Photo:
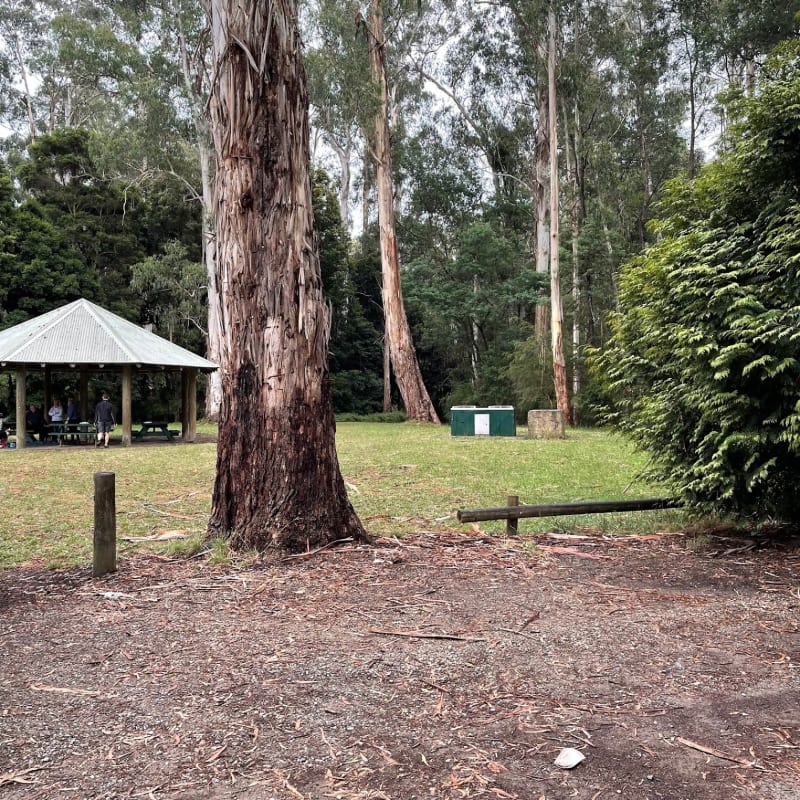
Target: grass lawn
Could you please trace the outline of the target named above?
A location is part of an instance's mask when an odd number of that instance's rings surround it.
[[[517,494],[523,504],[663,496],[665,490],[638,482],[637,475],[647,459],[622,438],[601,430],[573,430],[565,440],[536,441],[525,438],[491,438],[451,437],[447,425],[439,428],[409,424],[339,423],[337,433],[338,453],[354,506],[371,534],[387,536],[444,528],[469,530],[456,521],[457,509],[505,505],[507,494]],[[118,536],[144,536],[175,532],[190,535],[196,544],[205,530],[213,486],[216,452],[215,444],[169,444],[112,448],[108,450],[69,446],[0,451],[0,570],[30,562],[53,568],[91,564],[93,516],[93,474],[98,471],[115,472]],[[686,521],[679,511],[650,512],[520,520],[520,532],[544,530],[578,531],[587,527],[613,533],[679,529]],[[480,524],[483,531],[503,533],[504,522]],[[120,542],[120,557],[143,546]],[[186,547],[183,543],[149,545],[160,550]]]

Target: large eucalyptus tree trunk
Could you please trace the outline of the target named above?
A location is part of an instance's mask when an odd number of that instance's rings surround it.
[[[548,86],[550,165],[550,200],[551,204],[550,219],[550,268],[551,290],[550,294],[551,312],[551,336],[554,382],[557,408],[563,412],[567,424],[572,425],[572,415],[563,346],[563,307],[561,295],[559,256],[560,237],[559,226],[559,198],[557,130],[556,55],[556,22],[555,13],[551,4],[548,14],[549,43],[548,48]]]
[[[346,537],[367,538],[348,498],[335,451],[335,426],[327,365],[329,315],[323,300],[318,254],[314,237],[309,172],[309,138],[306,84],[294,0],[211,0],[214,77],[211,101],[212,132],[216,155],[215,200],[218,281],[225,339],[222,355],[223,395],[219,430],[217,469],[208,533],[227,537],[236,548],[306,550]]]
[[[408,419],[439,424],[439,419],[423,381],[405,311],[401,287],[400,268],[395,227],[391,148],[388,114],[388,101],[383,49],[384,43],[383,19],[379,0],[371,0],[369,46],[371,78],[379,93],[378,109],[375,115],[374,147],[382,271],[382,294],[386,331],[395,379],[403,401]]]

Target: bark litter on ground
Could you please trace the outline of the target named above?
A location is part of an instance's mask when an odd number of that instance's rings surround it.
[[[604,538],[601,534],[491,537],[476,528],[466,533],[429,533],[363,546],[349,543],[306,557],[237,567],[143,555],[126,558],[115,575],[92,580],[91,569],[48,571],[32,565],[0,574],[0,796],[11,798],[116,798],[284,800],[550,799],[789,800],[800,796],[800,551],[792,541],[758,543],[710,537],[700,549],[685,535]],[[586,758],[569,769],[554,763],[564,749],[577,750]]]

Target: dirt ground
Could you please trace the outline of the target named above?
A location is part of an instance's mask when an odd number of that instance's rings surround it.
[[[237,567],[213,567],[201,561],[139,556],[123,561],[116,575],[92,580],[88,570],[47,572],[33,566],[0,574],[0,798],[110,798],[283,800],[554,799],[797,800],[800,796],[800,550],[795,540],[749,541],[714,536],[699,547],[688,536],[606,538],[550,535],[506,541],[473,532],[426,534],[367,547],[345,544],[305,558]],[[575,748],[586,758],[571,770],[554,764],[563,748]]]

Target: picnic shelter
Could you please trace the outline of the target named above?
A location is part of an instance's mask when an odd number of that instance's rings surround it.
[[[89,404],[88,391],[89,376],[96,373],[121,372],[121,420],[123,446],[132,443],[132,387],[136,374],[166,371],[179,372],[181,376],[181,438],[187,442],[195,441],[197,411],[196,390],[198,373],[210,373],[217,369],[217,365],[85,299],[80,299],[0,332],[0,372],[14,372],[16,377],[16,407],[17,447],[25,447],[26,387],[27,377],[31,372],[40,371],[44,373],[45,409],[49,407],[51,395],[51,376],[55,373],[75,373],[78,378],[79,400],[83,419],[89,419],[95,408]]]

